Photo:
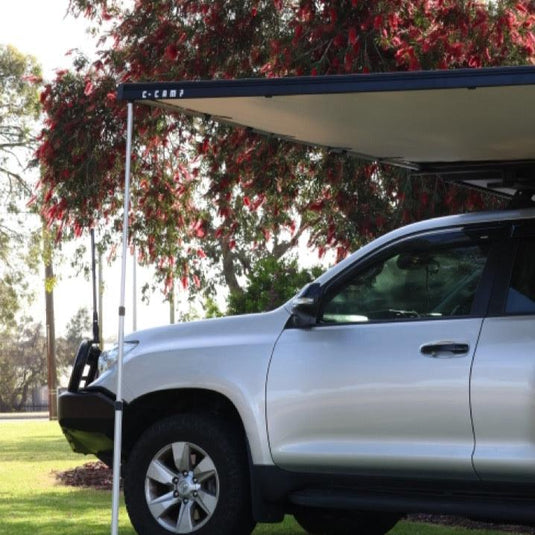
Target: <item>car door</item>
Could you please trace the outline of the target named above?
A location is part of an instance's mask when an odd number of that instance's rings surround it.
[[[474,466],[479,476],[486,481],[535,482],[535,229],[532,223],[516,224],[508,254],[504,255],[504,260],[493,297],[489,317],[484,321],[480,341],[474,362],[471,391],[475,436]]]
[[[367,257],[323,286],[316,323],[308,328],[285,328],[274,350],[267,380],[267,417],[269,438],[274,463],[288,470],[410,476],[475,477],[471,461],[474,444],[469,403],[469,384],[470,370],[488,297],[487,287],[491,276],[487,261],[492,241],[489,231],[481,229],[476,231],[452,230],[423,234],[403,240]]]

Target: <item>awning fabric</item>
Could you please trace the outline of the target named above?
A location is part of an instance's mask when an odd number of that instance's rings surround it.
[[[339,76],[199,81],[124,84],[119,87],[118,98],[129,101],[140,101],[191,114],[206,116],[222,122],[248,127],[256,131],[303,143],[351,153],[360,157],[406,167],[417,173],[440,172],[448,178],[510,193],[515,181],[525,180],[535,167],[535,66],[387,73]]]

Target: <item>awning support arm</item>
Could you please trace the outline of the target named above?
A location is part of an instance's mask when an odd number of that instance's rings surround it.
[[[122,258],[119,315],[118,344],[117,378],[115,413],[113,471],[111,535],[118,535],[118,524],[120,489],[122,437],[123,399],[122,393],[123,381],[122,375],[123,367],[124,343],[125,301],[127,251],[129,234],[130,181],[133,125],[133,102],[129,101],[127,105],[127,136],[125,170],[124,204],[122,250]]]

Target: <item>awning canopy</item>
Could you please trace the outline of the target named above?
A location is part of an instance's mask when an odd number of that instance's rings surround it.
[[[119,88],[119,98],[130,101],[140,101],[191,114],[208,116],[217,121],[248,127],[256,131],[308,144],[351,153],[359,157],[406,167],[417,173],[442,173],[447,178],[510,193],[519,187],[518,183],[535,177],[535,66],[516,67],[313,77],[200,81],[122,84]]]

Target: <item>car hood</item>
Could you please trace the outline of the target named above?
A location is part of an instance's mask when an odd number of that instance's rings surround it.
[[[125,342],[137,342],[136,347],[126,354],[123,362],[125,397],[131,399],[150,391],[171,388],[199,386],[208,384],[212,381],[218,381],[225,376],[235,376],[239,373],[251,373],[254,369],[265,375],[268,363],[276,341],[288,321],[290,313],[282,307],[274,311],[258,314],[226,317],[171,325],[135,332],[125,337]],[[117,366],[114,366],[90,385],[115,392]]]
[[[169,348],[175,350],[214,346],[220,347],[227,344],[246,343],[264,336],[271,338],[278,335],[288,319],[290,313],[282,307],[274,311],[263,313],[223,317],[182,323],[153,328],[132,333],[125,337],[125,342],[138,342],[140,348],[145,351],[149,349],[154,350],[158,348],[162,350]],[[139,352],[135,351],[134,355]]]

